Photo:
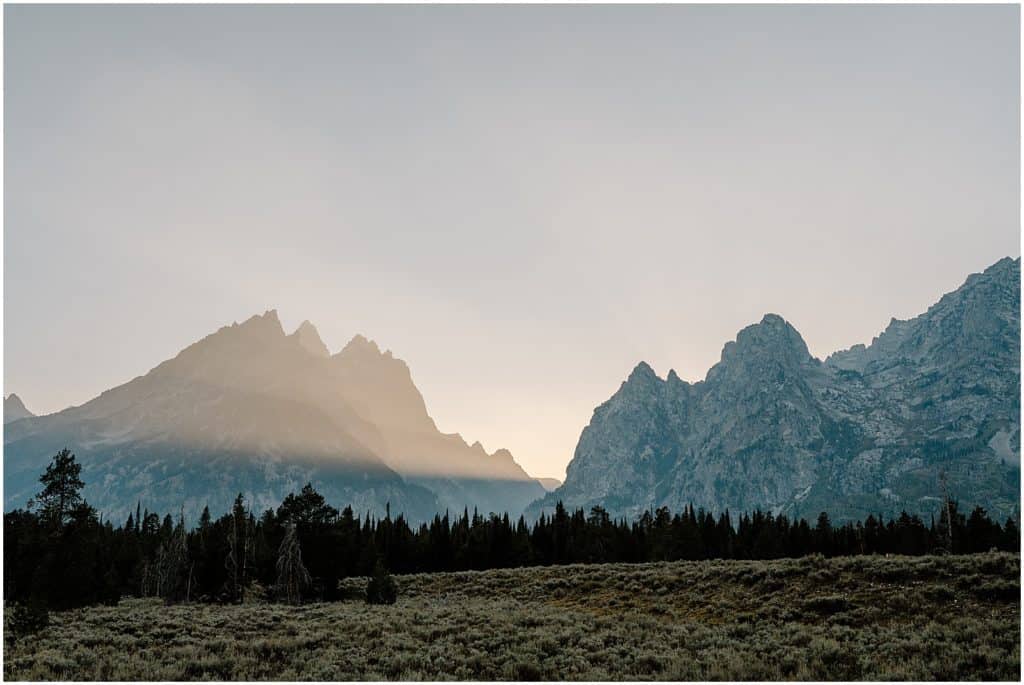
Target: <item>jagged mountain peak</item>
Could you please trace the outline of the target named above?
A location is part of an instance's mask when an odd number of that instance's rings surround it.
[[[1021,257],[1014,258],[1007,256],[1002,258],[988,267],[980,274],[972,274],[968,276],[968,283],[972,279],[980,275],[994,277],[1011,277],[1015,274],[1019,274],[1021,263]]]
[[[1002,259],[939,300],[922,315],[905,321],[894,318],[869,348],[862,344],[830,358],[824,366],[810,354],[800,334],[781,316],[770,314],[739,332],[704,380],[683,390],[671,371],[663,389],[643,384],[657,377],[646,364],[639,364],[623,387],[595,410],[576,447],[564,485],[530,507],[528,515],[548,511],[560,500],[568,507],[603,506],[615,515],[633,516],[662,505],[676,511],[690,504],[716,511],[761,509],[806,518],[827,510],[834,520],[861,519],[868,514],[933,513],[941,495],[939,473],[944,472],[954,495],[968,508],[979,504],[1003,517],[1020,511],[1020,259]]]
[[[970,274],[959,288],[946,294],[923,315],[919,319],[956,307],[970,307],[976,304],[989,308],[1007,308],[1015,304],[1011,300],[1019,297],[1020,269],[1020,259],[1005,257],[981,272]]]
[[[954,361],[973,357],[965,352],[987,347],[994,353],[1007,346],[1019,350],[1020,259],[1005,257],[981,272],[969,275],[960,287],[945,294],[921,315],[908,319],[892,318],[886,328],[867,345],[860,344],[835,352],[826,359],[826,365],[836,368],[874,374],[899,364],[930,358]],[[950,341],[959,341],[958,345],[951,345]]]
[[[161,378],[169,376],[188,377],[201,381],[215,379],[218,384],[236,385],[228,380],[233,379],[249,386],[258,378],[264,379],[281,373],[283,366],[307,365],[303,355],[296,354],[295,346],[285,332],[275,309],[270,309],[263,313],[252,316],[240,323],[236,322],[222,327],[185,348],[174,357],[161,363],[142,379],[154,375]]]
[[[278,313],[276,309],[270,309],[265,311],[262,315],[257,314],[250,317],[240,324],[233,324],[233,326],[241,329],[256,330],[279,333],[284,336],[284,330],[279,318]]]
[[[814,361],[801,335],[791,324],[777,314],[766,314],[760,322],[746,327],[739,331],[734,341],[727,342],[723,348],[720,361],[707,372],[706,381],[712,381],[730,377],[742,382],[749,382],[750,378],[767,371],[773,374],[777,368],[796,369]]]
[[[471,448],[459,437],[441,433],[432,420],[407,364],[362,335],[357,335],[337,354],[331,357],[316,328],[306,320],[289,336],[284,331],[275,309],[217,329],[145,374],[64,412],[11,426],[5,435],[5,507],[37,485],[39,463],[67,442],[75,448],[89,474],[89,500],[111,511],[143,497],[171,509],[183,503],[188,509],[228,502],[238,491],[249,488],[261,505],[282,497],[284,489],[311,479],[342,503],[376,507],[387,500],[422,518],[445,506],[472,504],[486,510],[518,512],[544,491],[505,451],[489,456],[479,443]],[[5,409],[21,403],[14,395],[5,402]]]
[[[29,410],[28,410],[19,396],[15,393],[11,393],[4,398],[4,423],[24,418],[36,416]]]
[[[633,368],[628,377],[621,383],[615,397],[631,398],[652,397],[659,394],[664,382],[647,362],[641,361]]]
[[[494,459],[506,462],[510,462],[514,461],[512,453],[508,449],[500,448],[490,455]]]
[[[294,338],[302,348],[309,352],[316,357],[324,358],[328,358],[330,354],[329,350],[322,340],[318,331],[314,325],[308,320],[304,320],[290,337]]]
[[[378,344],[373,340],[361,334],[356,334],[342,349],[335,357],[343,356],[364,358],[377,357],[385,357],[390,358],[393,356],[390,350],[382,351]]]
[[[383,350],[375,341],[357,333],[339,352],[331,356],[330,359],[335,370],[346,374],[355,373],[362,378],[366,373],[385,374],[394,383],[396,388],[402,388],[403,392],[411,388],[415,390],[408,365],[405,361],[394,356],[391,350]]]
[[[630,374],[627,380],[628,383],[643,382],[654,382],[662,380],[657,375],[653,368],[645,361],[640,361]]]
[[[751,350],[784,353],[792,356],[799,361],[804,361],[811,357],[803,338],[795,328],[781,316],[773,313],[769,313],[764,315],[760,322],[746,327],[737,334],[734,350],[738,352]]]
[[[274,345],[286,340],[286,335],[276,310],[272,309],[260,314],[254,315],[243,321],[223,326],[183,349],[174,359],[163,363],[158,368],[163,367],[175,360],[189,359],[200,353],[207,353],[212,350],[227,347],[241,350],[251,348],[254,343],[269,344]]]

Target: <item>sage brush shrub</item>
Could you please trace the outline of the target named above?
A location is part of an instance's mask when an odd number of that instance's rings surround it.
[[[396,582],[386,570],[382,562],[378,561],[375,567],[374,573],[367,583],[366,592],[366,601],[370,604],[393,604],[397,601],[398,591]]]
[[[95,606],[52,613],[50,624],[29,638],[4,646],[4,677],[9,680],[463,680],[928,680],[1020,680],[1020,598],[1005,590],[977,593],[972,587],[1019,585],[1020,556],[1000,553],[919,558],[875,556],[761,561],[707,561],[558,566],[392,576],[399,596],[386,610],[366,603],[367,577],[343,579],[340,590],[353,600],[292,605],[264,602],[244,604],[166,604],[159,599],[123,599],[116,607]],[[904,581],[881,570],[911,568]],[[956,578],[971,578],[974,585],[960,586]]]
[[[9,640],[13,642],[36,633],[47,627],[50,621],[49,612],[45,604],[37,600],[28,600],[30,601],[16,603],[10,609],[10,615],[6,626]]]

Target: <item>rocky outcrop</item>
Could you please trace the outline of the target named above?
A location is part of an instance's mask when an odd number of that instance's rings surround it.
[[[632,516],[661,505],[677,510],[690,503],[715,511],[763,509],[811,518],[824,510],[838,520],[905,511],[933,513],[940,496],[939,473],[945,471],[951,491],[964,506],[982,505],[1000,517],[1016,512],[1020,485],[1020,260],[1005,259],[967,281],[917,318],[894,322],[868,346],[857,346],[821,361],[811,356],[798,332],[780,316],[769,314],[725,345],[720,360],[700,383],[689,384],[670,371],[664,381],[642,361],[612,397],[598,408],[582,434],[564,484],[528,509],[534,515],[562,500],[569,506],[601,506],[618,515]]]

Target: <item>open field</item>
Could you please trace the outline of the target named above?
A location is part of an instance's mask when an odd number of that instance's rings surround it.
[[[273,604],[165,606],[154,600],[122,600],[116,607],[95,607],[52,615],[50,626],[33,638],[5,643],[4,675],[7,680],[198,680],[560,679],[571,680],[660,679],[810,679],[1019,680],[1020,593],[1018,555],[991,553],[971,556],[810,558],[766,562],[718,561],[552,567],[398,577],[400,597],[394,606],[372,606],[358,600],[293,607]],[[352,578],[345,583],[357,593],[365,582]]]

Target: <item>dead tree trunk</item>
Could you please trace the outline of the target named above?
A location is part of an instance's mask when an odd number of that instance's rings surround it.
[[[302,561],[300,545],[297,535],[296,524],[289,522],[285,528],[285,535],[280,547],[276,564],[277,570],[277,587],[280,594],[286,603],[297,604],[301,601],[301,591],[309,585],[311,578]]]

